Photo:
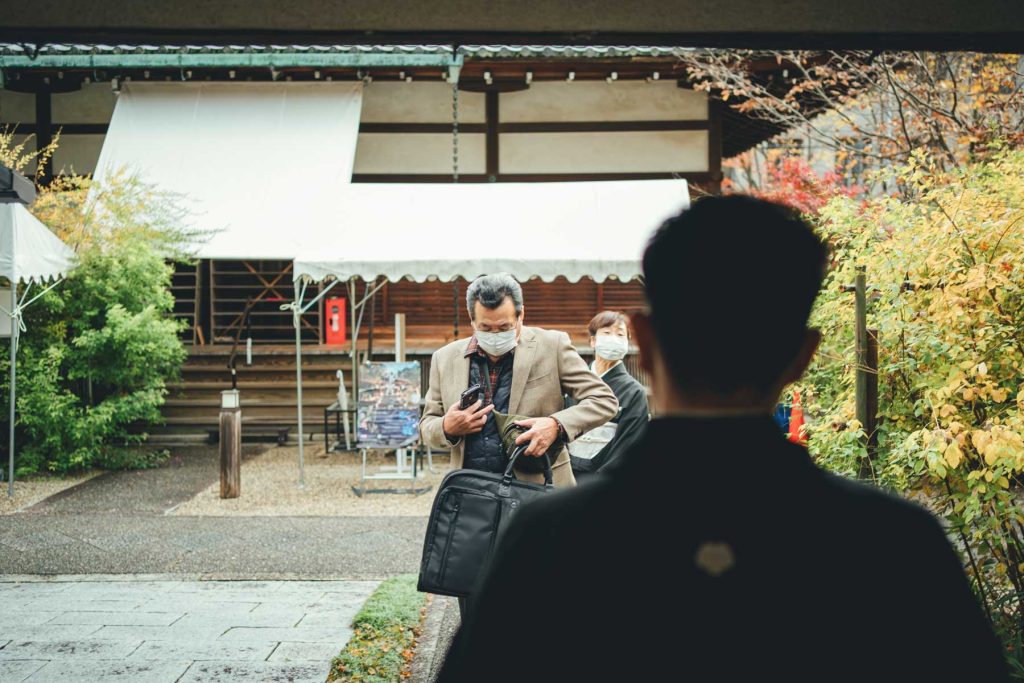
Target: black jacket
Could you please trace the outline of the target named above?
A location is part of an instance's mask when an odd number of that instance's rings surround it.
[[[612,390],[619,403],[619,413],[613,420],[616,424],[615,436],[590,460],[574,458],[572,462],[573,470],[580,482],[592,480],[593,473],[607,471],[620,463],[624,454],[634,447],[642,435],[649,418],[649,410],[646,391],[642,384],[630,375],[624,364],[620,363],[600,377]]]
[[[470,611],[454,642],[438,681],[887,681],[1004,681],[1007,675],[1001,649],[983,617],[958,559],[939,524],[922,508],[869,487],[825,473],[813,465],[804,449],[786,441],[769,417],[703,419],[655,419],[642,440],[614,472],[599,475],[595,482],[533,502],[515,516],[475,594]]]

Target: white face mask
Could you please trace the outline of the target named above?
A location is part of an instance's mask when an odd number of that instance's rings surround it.
[[[515,328],[502,332],[486,332],[476,331],[475,335],[479,345],[482,350],[489,355],[497,357],[505,354],[512,350],[517,344],[516,329]]]
[[[628,340],[624,337],[603,334],[596,337],[595,352],[601,358],[608,361],[617,361],[622,359],[628,353]]]

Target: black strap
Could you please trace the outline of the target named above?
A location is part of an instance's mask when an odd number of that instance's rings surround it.
[[[516,447],[510,456],[509,461],[502,478],[502,484],[499,490],[501,495],[507,496],[511,485],[511,481],[514,477],[514,466],[516,461],[520,455],[524,454],[530,444],[523,444]],[[546,452],[543,456],[545,466],[544,473],[544,482],[546,487],[553,487],[553,473],[549,456]]]

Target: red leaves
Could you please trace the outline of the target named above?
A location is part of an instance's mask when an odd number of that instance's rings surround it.
[[[804,158],[797,156],[785,156],[767,165],[764,182],[761,187],[750,191],[751,195],[791,206],[805,214],[816,214],[828,201],[837,196],[855,197],[863,193],[863,188],[855,185],[844,185],[842,176],[834,171],[819,173],[812,168]]]

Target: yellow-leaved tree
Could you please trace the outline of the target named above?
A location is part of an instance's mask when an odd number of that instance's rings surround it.
[[[834,262],[812,320],[824,332],[824,347],[806,379],[815,426],[809,447],[822,466],[850,475],[868,469],[876,483],[919,500],[945,520],[988,617],[1005,642],[1011,663],[1020,675],[1024,587],[1024,515],[1020,503],[1024,455],[1024,152],[1000,149],[983,162],[941,172],[924,154],[915,154],[906,165],[888,172],[888,179],[902,190],[899,194],[860,201],[839,196],[822,209],[818,221],[823,236],[834,246]],[[862,425],[854,419],[854,298],[845,286],[854,282],[857,266],[866,267],[868,286],[868,324],[879,333],[879,419],[877,456],[868,464]]]

